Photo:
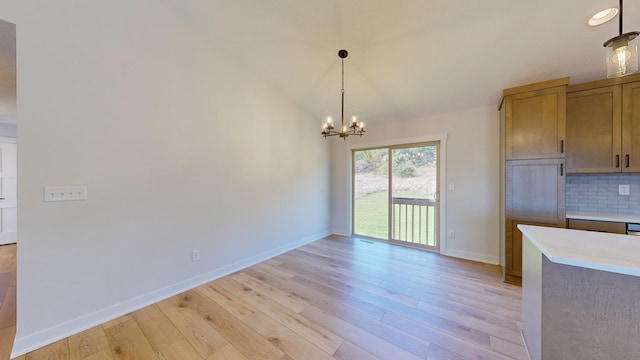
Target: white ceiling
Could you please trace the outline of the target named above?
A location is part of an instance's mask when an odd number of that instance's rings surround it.
[[[211,40],[211,44],[293,99],[322,122],[325,111],[338,115],[340,103],[340,61],[336,52],[343,47],[350,52],[345,64],[346,113],[355,112],[366,121],[395,121],[489,105],[497,107],[504,88],[567,76],[575,83],[605,78],[602,42],[618,34],[618,19],[598,27],[589,27],[586,20],[598,10],[619,5],[615,0],[304,0],[164,0]],[[624,5],[624,31],[640,30],[640,1],[627,1]],[[1,95],[6,98],[7,72],[12,66],[6,66],[7,35],[5,23],[0,22]],[[0,118],[6,118],[9,109],[5,98],[0,103]]]

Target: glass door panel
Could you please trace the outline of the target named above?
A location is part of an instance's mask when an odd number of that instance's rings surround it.
[[[438,232],[437,228],[438,220],[438,158],[439,148],[438,143],[391,147],[391,182],[392,194],[390,201],[391,240],[400,242],[408,245],[424,247],[434,250],[438,250]]]
[[[389,149],[384,147],[379,149],[359,150],[353,150],[353,163],[354,181],[353,204],[354,211],[353,234],[387,240],[389,236],[388,218],[389,184]]]

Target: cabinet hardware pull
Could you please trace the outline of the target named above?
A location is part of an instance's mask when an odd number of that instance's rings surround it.
[[[616,168],[619,168],[620,166],[620,155],[616,155]]]
[[[560,176],[563,176],[564,174],[564,165],[562,162],[560,165]]]
[[[564,153],[564,140],[561,140],[560,146],[561,150],[560,148],[560,153]]]
[[[625,156],[625,164],[626,168],[629,168],[630,166],[630,156],[631,155],[627,154]]]

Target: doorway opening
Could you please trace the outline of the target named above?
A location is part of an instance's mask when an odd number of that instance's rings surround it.
[[[439,185],[440,141],[382,147],[378,148],[352,150],[353,200],[353,234],[357,236],[370,237],[408,246],[417,247],[433,251],[439,251]]]
[[[16,325],[17,281],[16,276],[17,244],[17,159],[16,146],[17,128],[16,121],[17,117],[16,54],[16,25],[0,19],[0,62],[2,66],[0,70],[0,359],[9,359],[13,347]]]

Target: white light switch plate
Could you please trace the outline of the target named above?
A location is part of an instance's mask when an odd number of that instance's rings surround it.
[[[45,186],[44,191],[44,202],[61,201],[70,201],[87,200],[87,186]]]

